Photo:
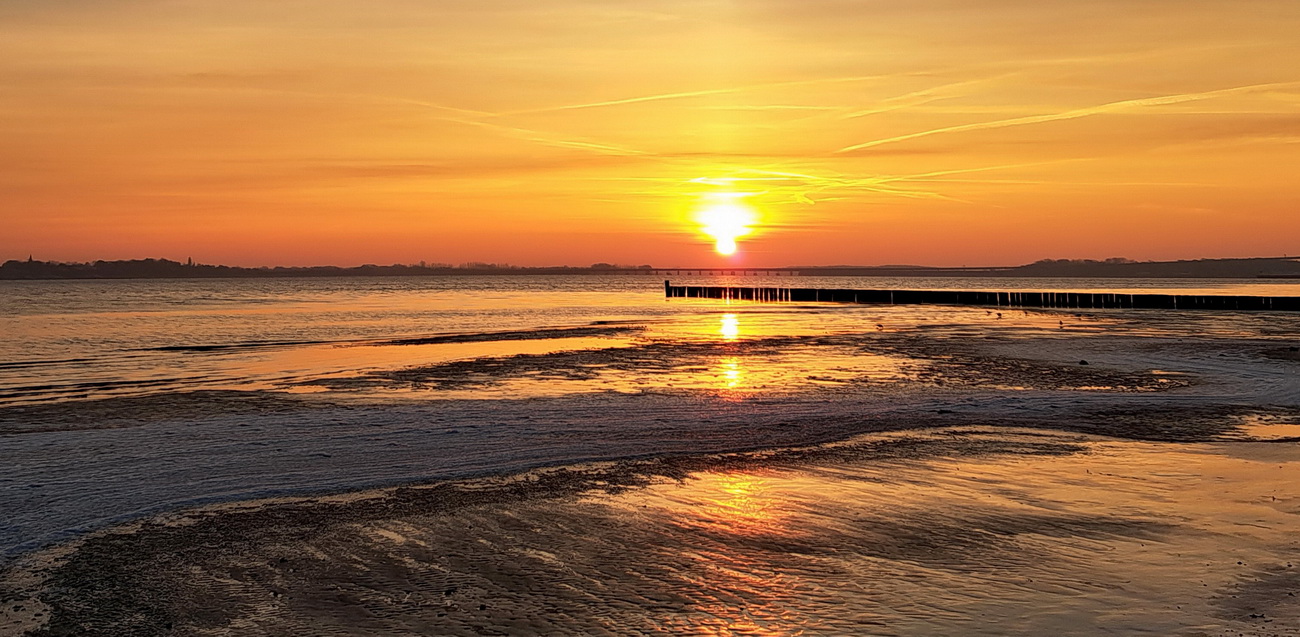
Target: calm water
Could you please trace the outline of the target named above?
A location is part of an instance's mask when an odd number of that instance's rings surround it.
[[[0,282],[0,405],[181,390],[277,388],[301,392],[304,381],[386,367],[427,364],[490,355],[531,354],[608,345],[629,336],[624,332],[520,335],[514,332],[589,326],[597,322],[628,322],[651,327],[639,338],[674,339],[733,331],[752,336],[856,329],[880,312],[880,308],[757,306],[679,299],[665,301],[659,278],[638,276],[505,276],[501,277],[71,281]],[[1221,294],[1300,295],[1299,282],[1238,280],[924,279],[836,277],[678,277],[689,283],[849,288],[1158,291]],[[472,341],[393,346],[385,341],[451,335]],[[746,312],[730,325],[718,325],[717,312]],[[513,332],[504,339],[492,333]]]

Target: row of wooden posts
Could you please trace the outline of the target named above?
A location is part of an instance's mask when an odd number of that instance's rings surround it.
[[[695,298],[773,302],[884,304],[898,305],[917,304],[1089,309],[1121,308],[1197,310],[1300,311],[1300,297],[1163,294],[1132,294],[1118,293],[921,290],[874,290],[709,286],[675,286],[666,280],[664,285],[666,298]]]

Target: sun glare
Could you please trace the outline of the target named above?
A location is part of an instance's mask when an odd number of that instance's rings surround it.
[[[725,340],[736,340],[740,332],[738,319],[735,314],[724,314],[721,320],[720,333]]]
[[[703,233],[713,238],[715,242],[715,250],[721,255],[732,255],[738,250],[737,239],[750,233],[757,219],[755,211],[747,205],[735,201],[733,196],[726,201],[709,204],[699,212],[698,219]]]

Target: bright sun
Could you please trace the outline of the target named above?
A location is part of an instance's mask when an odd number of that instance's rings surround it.
[[[716,252],[723,255],[733,255],[737,249],[737,239],[752,232],[751,226],[757,221],[757,215],[751,207],[735,201],[726,201],[710,204],[699,212],[698,217],[702,232],[714,239]]]

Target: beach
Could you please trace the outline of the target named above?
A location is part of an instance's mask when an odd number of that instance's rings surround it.
[[[115,331],[88,345],[60,345],[59,319],[11,316],[40,358],[10,354],[10,375],[1,378],[0,435],[10,462],[0,475],[5,573],[0,578],[0,634],[805,634],[1057,634],[1295,635],[1300,627],[1300,544],[1291,533],[1300,510],[1300,318],[1278,313],[1048,310],[665,301],[622,280],[597,290],[509,288],[452,291],[372,290],[322,311],[320,288],[285,301],[267,292],[260,308],[244,297],[186,309],[193,324],[218,326],[239,340],[184,334],[106,347]],[[469,296],[501,299],[458,314],[436,314]],[[101,379],[72,388],[71,359]],[[334,317],[299,330],[290,327],[306,310]],[[166,308],[141,319],[165,324]]]
[[[0,2],[0,637],[563,636],[862,637],[1300,637],[1300,0],[1123,1],[568,0]]]

